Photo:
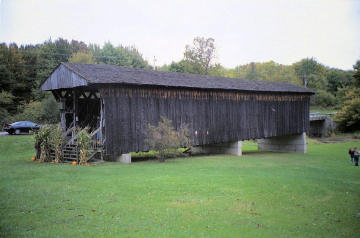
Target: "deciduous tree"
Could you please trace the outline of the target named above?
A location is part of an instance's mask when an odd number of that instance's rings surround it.
[[[354,75],[353,76],[355,80],[355,86],[360,87],[360,61],[359,59],[353,67],[355,71]]]
[[[313,89],[324,89],[326,86],[325,74],[326,68],[322,65],[317,62],[314,58],[305,58],[307,59],[302,59],[301,61],[294,64],[294,68],[297,76],[301,79],[302,79],[303,85],[305,87],[307,87]]]
[[[353,65],[355,72],[353,76],[355,80],[353,87],[346,93],[344,105],[342,109],[337,113],[335,119],[339,123],[339,127],[343,130],[348,131],[360,130],[360,60],[358,60],[354,66]]]
[[[97,45],[91,45],[90,50],[97,63],[104,64],[109,64],[122,66],[126,66],[136,68],[151,68],[146,60],[144,60],[142,56],[139,52],[135,47],[126,47],[121,45],[116,47],[109,42],[106,42],[102,48]]]
[[[215,43],[214,45],[215,40],[212,38],[196,37],[193,41],[193,45],[186,45],[185,50],[184,56],[184,60],[192,64],[194,73],[204,74],[207,75],[211,66],[213,65],[215,57]]]
[[[97,63],[96,62],[93,57],[93,55],[90,51],[90,53],[82,52],[76,52],[78,53],[74,53],[69,59],[69,62],[78,63],[93,64]]]

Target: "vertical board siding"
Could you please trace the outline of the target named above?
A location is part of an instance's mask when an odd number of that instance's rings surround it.
[[[80,86],[85,86],[87,85],[87,81],[64,66],[60,65],[50,76],[41,86],[41,90],[53,90],[65,88],[72,88]]]
[[[208,91],[202,90],[141,87],[122,87],[101,88],[100,92],[105,104],[106,142],[107,153],[114,155],[131,152],[147,151],[148,147],[145,142],[147,124],[156,125],[160,120],[160,116],[164,116],[173,121],[174,129],[179,129],[184,123],[189,126],[193,145],[201,145],[250,139],[278,136],[308,132],[309,128],[309,104],[310,94],[297,94],[220,91]]]

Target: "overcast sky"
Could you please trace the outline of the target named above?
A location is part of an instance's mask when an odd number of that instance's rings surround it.
[[[55,39],[59,37],[103,45],[107,40],[116,45],[134,45],[152,65],[154,56],[158,65],[180,60],[183,56],[185,45],[190,44],[195,36],[214,37],[217,49],[218,61],[227,68],[254,61],[261,62],[272,60],[282,64],[291,64],[305,57],[313,57],[327,66],[345,69],[352,69],[352,65],[360,58],[360,0],[253,0],[249,1],[233,0],[191,0],[71,0],[0,0],[0,42],[15,42],[19,44],[32,44],[41,43],[50,38]]]

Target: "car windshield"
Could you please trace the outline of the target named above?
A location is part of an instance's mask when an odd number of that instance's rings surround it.
[[[17,122],[10,124],[13,126],[24,126],[31,127],[35,126],[35,123],[28,121],[19,121],[21,122]]]
[[[32,122],[26,122],[26,125],[30,127],[34,127],[36,124]]]
[[[21,122],[16,122],[11,124],[11,125],[16,126],[17,126],[25,125],[25,122],[23,121],[19,121]]]

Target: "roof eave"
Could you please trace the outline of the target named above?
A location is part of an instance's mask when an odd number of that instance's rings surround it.
[[[128,86],[153,87],[174,88],[184,88],[198,90],[207,90],[228,91],[247,92],[251,92],[256,93],[254,92],[263,93],[271,93],[300,94],[304,94],[313,95],[316,93],[312,90],[308,89],[305,91],[277,91],[257,90],[236,89],[226,88],[209,88],[199,87],[179,86],[160,85],[148,84],[140,84],[120,82],[92,82],[88,82],[88,86],[93,86],[98,87],[100,86],[107,87],[116,85],[121,86]]]

